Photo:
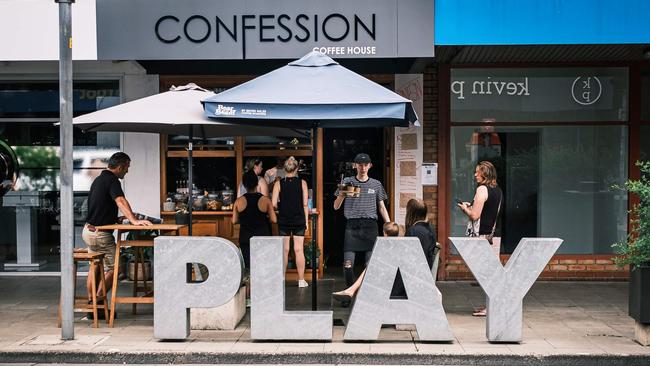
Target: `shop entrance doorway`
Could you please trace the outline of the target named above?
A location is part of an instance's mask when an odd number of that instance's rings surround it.
[[[501,218],[499,227],[502,239],[502,253],[511,254],[514,250],[522,237],[538,237],[538,197],[540,177],[540,134],[536,132],[493,132],[491,133],[480,133],[477,152],[477,161],[487,160],[492,162],[497,169],[498,183],[504,193],[504,204],[501,208]]]
[[[351,163],[356,154],[363,152],[370,155],[373,165],[369,173],[371,177],[380,180],[388,190],[385,162],[386,144],[383,128],[347,128],[341,129],[329,128],[323,130],[323,215],[324,223],[323,232],[325,265],[329,268],[336,267],[342,267],[343,259],[343,241],[345,222],[342,209],[334,212],[333,205],[335,199],[334,194],[342,176],[351,176],[356,174]]]

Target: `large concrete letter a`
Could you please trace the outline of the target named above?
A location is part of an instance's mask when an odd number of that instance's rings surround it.
[[[360,289],[344,335],[345,340],[377,340],[382,324],[415,324],[420,341],[452,341],[453,337],[442,304],[442,298],[436,287],[419,240],[415,238],[395,238],[379,237],[376,242],[362,285]],[[398,268],[400,270],[408,299],[404,300],[391,300],[390,295]]]
[[[562,243],[562,239],[552,238],[522,238],[520,242],[504,268],[495,255],[488,241],[482,238],[452,237],[450,239],[487,295],[487,307],[486,334],[489,342],[518,342],[522,341],[523,298],[535,281],[545,266]]]
[[[190,333],[190,308],[196,308],[217,307],[229,301],[237,292],[241,283],[242,273],[242,258],[239,249],[231,242],[223,238],[211,237],[195,237],[165,236],[155,238],[154,255],[155,260],[154,273],[155,278],[154,287],[154,337],[160,339],[185,339]],[[200,263],[206,266],[209,272],[207,280],[200,283],[187,283],[187,263]]]

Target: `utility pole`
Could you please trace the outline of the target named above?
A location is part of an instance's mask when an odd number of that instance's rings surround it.
[[[60,224],[61,231],[60,235],[61,279],[61,317],[62,321],[61,338],[65,340],[74,340],[74,316],[73,312],[74,304],[74,287],[73,258],[74,236],[73,205],[73,128],[72,124],[73,112],[72,32],[71,10],[74,0],[54,0],[59,6],[59,85],[60,119]]]

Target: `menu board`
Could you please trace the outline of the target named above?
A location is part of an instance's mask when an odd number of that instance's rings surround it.
[[[406,212],[406,203],[413,198],[422,198],[421,169],[423,161],[423,131],[422,127],[411,126],[407,128],[395,127],[395,158],[394,162],[395,180],[395,193],[393,198],[394,216],[396,222],[403,225]],[[423,76],[419,74],[396,74],[395,79],[396,92],[413,102],[413,106],[421,122],[423,115]]]

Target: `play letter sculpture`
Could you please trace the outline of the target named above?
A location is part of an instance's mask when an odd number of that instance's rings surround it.
[[[186,339],[190,332],[190,308],[206,308],[219,306],[229,301],[238,291],[241,283],[242,273],[242,258],[239,249],[231,242],[223,238],[211,237],[185,237],[163,236],[155,238],[154,253],[155,262],[154,271],[154,337],[160,339]],[[188,263],[200,263],[206,266],[209,272],[207,280],[199,283],[188,283]]]
[[[285,311],[285,277],[283,259],[283,237],[253,237],[251,243],[251,339],[256,340],[331,340],[333,332],[333,311]]]
[[[523,298],[563,241],[557,238],[522,238],[520,242],[504,267],[495,255],[488,241],[482,238],[452,237],[450,239],[487,295],[487,307],[486,334],[489,342],[521,342],[522,338],[523,306]]]
[[[378,238],[344,335],[344,340],[377,340],[382,324],[415,324],[420,341],[452,341],[453,337],[442,304],[442,300],[417,238],[383,238]],[[186,339],[190,332],[190,308],[218,307],[228,301],[238,292],[241,282],[243,263],[239,248],[226,239],[214,237],[194,237],[171,236],[155,238],[154,250],[155,263],[154,270],[154,337],[158,339]],[[450,238],[487,295],[487,311],[486,334],[490,342],[518,342],[522,340],[523,298],[563,241],[555,238],[523,238],[504,268],[485,238]],[[253,237],[251,241],[251,340],[331,340],[333,332],[333,311],[285,311],[285,300],[283,250],[283,237]],[[207,281],[196,283],[188,282],[188,263],[201,263],[209,269]],[[408,299],[389,299],[398,268],[401,273]]]
[[[376,242],[362,285],[359,290],[344,336],[344,340],[377,340],[382,324],[415,324],[420,341],[452,341],[453,337],[442,304],[441,296],[436,287],[418,238],[397,238],[379,237]],[[398,268],[401,274],[408,299],[391,300],[390,296]]]

